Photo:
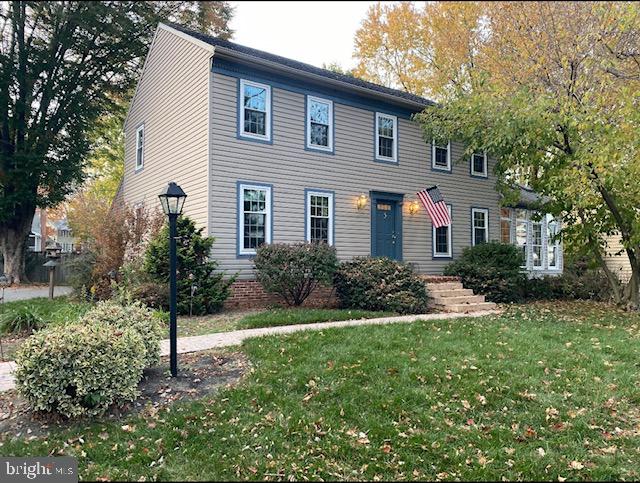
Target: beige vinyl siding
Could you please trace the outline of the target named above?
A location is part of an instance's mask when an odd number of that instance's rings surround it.
[[[489,239],[499,239],[499,200],[490,161],[488,179],[471,178],[468,157],[457,163],[463,153],[460,144],[452,143],[453,174],[434,172],[431,168],[431,146],[423,141],[419,127],[407,119],[399,118],[398,166],[374,162],[374,112],[334,102],[335,120],[335,155],[305,151],[305,98],[303,94],[272,87],[273,111],[273,145],[237,139],[238,79],[214,72],[211,94],[211,204],[210,233],[217,238],[212,254],[220,263],[220,268],[233,272],[240,271],[243,278],[251,275],[251,259],[237,258],[237,180],[273,185],[273,242],[293,242],[305,240],[305,187],[335,191],[335,245],[340,259],[371,254],[371,202],[362,210],[356,209],[356,199],[362,192],[369,196],[370,191],[404,193],[403,220],[403,259],[412,263],[423,273],[441,273],[448,260],[432,260],[432,231],[430,222],[422,208],[413,216],[408,213],[408,202],[415,200],[416,191],[438,184],[447,202],[452,204],[453,228],[453,257],[459,256],[463,248],[471,244],[471,207],[487,208],[489,212]]]
[[[608,267],[618,276],[621,281],[626,283],[630,280],[632,272],[630,263],[627,255],[623,247],[620,235],[613,235],[608,237],[607,236],[606,262]]]
[[[157,195],[169,181],[176,181],[188,195],[184,210],[201,227],[207,228],[208,205],[208,97],[211,50],[205,49],[161,26],[158,30],[149,54],[131,106],[125,130],[126,139],[125,152],[125,170],[122,188],[122,199],[129,204],[144,203],[149,207],[160,207]],[[142,170],[135,172],[136,152],[136,130],[143,122],[145,127],[144,166]]]

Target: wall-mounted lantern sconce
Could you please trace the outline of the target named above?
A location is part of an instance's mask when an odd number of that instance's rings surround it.
[[[367,196],[363,193],[357,198],[356,205],[358,209],[362,209],[366,207],[367,201]]]
[[[413,200],[409,205],[408,210],[410,215],[412,215],[416,214],[419,210],[419,205],[417,200]]]

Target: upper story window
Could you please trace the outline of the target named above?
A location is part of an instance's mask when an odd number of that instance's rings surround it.
[[[145,136],[144,123],[136,129],[136,158],[135,169],[138,170],[143,168],[144,164],[144,152]]]
[[[252,255],[256,253],[257,248],[263,244],[271,242],[271,187],[262,185],[240,184],[238,196],[239,223],[238,246],[240,255]]]
[[[333,193],[324,192],[308,191],[306,194],[306,212],[307,216],[306,225],[306,241],[313,243],[326,243],[333,246],[334,197]]]
[[[257,83],[242,79],[240,82],[240,93],[242,105],[240,111],[239,129],[242,137],[252,138],[267,141],[271,141],[271,87],[267,85]]]
[[[439,143],[434,140],[432,143],[432,169],[446,171],[451,171],[451,149],[450,142],[444,143]]]
[[[433,257],[438,258],[450,258],[452,255],[452,244],[451,225],[452,224],[438,228],[432,227]],[[451,205],[447,205],[447,209],[451,218]]]
[[[376,145],[376,160],[397,163],[397,117],[380,113],[376,113],[375,139]]]
[[[471,175],[479,177],[488,177],[488,166],[486,153],[473,153],[471,157]]]
[[[472,208],[472,244],[473,246],[488,242],[488,209]]]
[[[500,212],[501,236],[501,242],[506,244],[512,243],[511,229],[512,227],[512,212],[510,208],[501,208]]]
[[[307,117],[306,136],[307,134],[306,144],[307,148],[320,150],[329,152],[333,150],[333,102],[331,101],[311,96],[307,96]]]

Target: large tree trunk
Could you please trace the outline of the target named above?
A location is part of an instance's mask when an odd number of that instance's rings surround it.
[[[4,261],[4,271],[13,283],[21,283],[28,282],[25,272],[25,256],[27,248],[27,241],[34,215],[32,214],[20,220],[15,226],[4,226],[0,227],[0,247]]]
[[[640,262],[636,255],[636,251],[628,249],[629,258],[632,271],[632,275],[624,291],[624,302],[627,308],[633,310],[640,310]]]

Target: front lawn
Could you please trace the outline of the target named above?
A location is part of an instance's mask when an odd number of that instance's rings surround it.
[[[33,440],[6,441],[0,450],[3,455],[70,455],[78,458],[82,479],[169,480],[289,479],[362,480],[410,479],[471,480],[565,480],[638,479],[640,475],[640,396],[638,375],[640,316],[589,303],[519,305],[498,316],[325,330],[249,340],[243,347],[255,367],[244,383],[209,398],[122,421],[101,423]]]

